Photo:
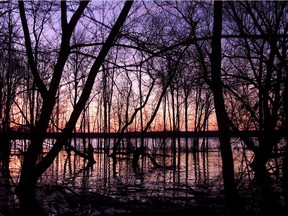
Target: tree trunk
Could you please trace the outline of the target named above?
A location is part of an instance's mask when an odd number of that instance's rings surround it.
[[[210,86],[213,92],[215,109],[218,126],[219,134],[220,147],[222,160],[222,168],[224,184],[224,190],[227,202],[228,210],[229,212],[234,209],[234,207],[238,205],[237,202],[237,197],[236,187],[234,181],[234,165],[231,147],[230,144],[229,125],[229,121],[225,106],[223,92],[223,87],[221,79],[221,41],[222,19],[222,1],[214,1],[214,19],[213,30],[212,49],[211,64],[212,80]],[[234,212],[237,213],[237,210]]]
[[[37,199],[35,191],[36,187],[37,179],[35,175],[31,174],[24,177],[24,179],[21,175],[21,180],[17,186],[15,192],[20,202],[20,204],[21,210],[23,215],[27,216],[32,215],[48,215],[41,206],[38,202]]]
[[[260,134],[260,137],[258,137],[259,143],[260,148],[255,151],[254,152],[254,158],[251,164],[250,165],[253,170],[255,173],[255,175],[256,179],[263,182],[264,180],[267,181],[269,180],[269,174],[267,168],[266,170],[266,165],[268,161],[270,158],[270,154],[272,150],[271,142],[275,142],[271,140],[270,137],[273,136],[273,133],[271,133],[267,132],[264,134]]]
[[[285,132],[286,144],[285,148],[285,152],[282,170],[283,174],[283,188],[285,200],[286,212],[288,212],[288,133],[287,135],[288,127],[288,65],[286,62],[286,58],[283,59],[284,66],[286,70],[285,86],[284,88],[283,99],[284,117],[284,124],[283,128]],[[284,53],[288,52],[286,48]]]

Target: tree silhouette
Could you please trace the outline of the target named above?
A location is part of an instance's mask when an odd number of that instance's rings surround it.
[[[63,72],[64,67],[70,54],[70,42],[72,34],[76,26],[89,2],[85,1],[80,2],[78,8],[72,15],[69,22],[67,12],[67,5],[65,1],[61,1],[61,24],[62,34],[60,48],[58,56],[49,85],[49,90],[41,78],[38,70],[32,50],[28,24],[25,12],[25,2],[19,1],[19,8],[25,39],[25,44],[30,68],[38,88],[41,94],[43,102],[40,117],[35,126],[34,131],[31,132],[31,143],[25,153],[22,167],[20,180],[16,189],[16,193],[20,201],[25,214],[29,215],[44,214],[43,210],[37,203],[34,190],[38,179],[53,162],[55,158],[61,150],[63,146],[68,140],[81,113],[84,108],[92,89],[95,78],[106,56],[113,44],[126,18],[133,3],[132,1],[127,1],[124,6],[116,22],[112,28],[96,59],[90,69],[85,85],[77,103],[74,108],[68,121],[60,136],[56,141],[52,148],[43,159],[38,160],[41,153],[42,146],[48,126],[49,120],[54,108],[58,89]]]

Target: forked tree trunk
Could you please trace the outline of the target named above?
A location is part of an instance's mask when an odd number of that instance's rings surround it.
[[[75,105],[70,117],[63,131],[49,152],[39,161],[39,155],[41,154],[42,146],[46,133],[51,115],[53,111],[56,99],[57,92],[66,61],[69,55],[70,47],[69,42],[73,31],[78,21],[83,13],[89,2],[81,1],[78,8],[71,18],[69,24],[67,20],[66,1],[61,1],[61,13],[62,37],[61,45],[58,59],[53,72],[49,90],[46,89],[46,87],[40,77],[33,56],[28,26],[25,13],[24,4],[23,0],[19,2],[20,15],[25,37],[25,42],[31,71],[33,75],[43,99],[43,104],[40,117],[35,128],[31,135],[31,143],[24,156],[20,180],[15,190],[15,192],[21,202],[21,206],[24,215],[43,215],[45,214],[41,207],[38,205],[35,193],[35,187],[40,176],[48,169],[71,136],[76,123],[84,108],[92,90],[96,76],[108,52],[112,46],[120,30],[124,23],[134,1],[126,1],[122,10],[116,22],[112,28],[94,63],[91,68],[81,95],[78,101]]]

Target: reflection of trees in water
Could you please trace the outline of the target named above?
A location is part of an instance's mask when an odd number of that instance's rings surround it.
[[[141,155],[139,158],[139,170],[141,174],[150,171],[160,170],[165,168],[165,166],[170,167],[174,165],[175,182],[179,181],[179,179],[183,174],[188,175],[191,170],[191,165],[190,168],[187,159],[192,158],[190,149],[189,151],[185,151],[185,144],[181,143],[181,147],[176,149],[176,153],[172,147],[171,140],[167,140],[159,145],[159,139],[149,139],[145,140],[146,151],[160,166],[156,168],[149,158]],[[58,156],[52,166],[47,172],[54,179],[64,179],[68,176],[74,175],[82,167],[87,165],[87,161],[82,158],[73,151],[65,150]],[[94,155],[96,163],[93,167],[93,173],[99,173],[99,177],[104,179],[108,182],[112,172],[111,168],[112,160],[101,148],[102,148],[98,143],[93,141],[94,149]],[[134,149],[137,144],[137,140],[130,140],[131,147],[127,148],[124,139],[120,152],[124,153],[118,157],[117,158],[117,164],[116,175],[117,175],[124,170],[131,170],[133,173],[133,169],[131,168],[133,155],[128,153],[130,149]],[[46,143],[47,149],[54,142],[51,140]],[[200,156],[198,152],[196,155],[196,160],[200,161],[199,157],[204,157],[204,155]],[[199,167],[197,172],[200,173],[203,169]],[[203,164],[208,159],[201,160]],[[79,149],[78,151],[83,151],[83,149]],[[177,139],[176,141],[175,141],[178,146]],[[125,156],[124,152],[127,153]]]
[[[136,180],[144,177],[144,182],[145,181],[155,179],[145,179],[145,176],[149,175],[156,176],[156,173],[163,176],[164,180],[171,182],[176,185],[188,183],[189,184],[208,182],[210,178],[214,178],[220,173],[219,157],[219,153],[215,151],[211,151],[207,149],[204,151],[192,151],[192,139],[187,139],[188,143],[187,144],[185,139],[168,139],[164,140],[158,139],[145,139],[145,153],[139,155],[138,165],[139,165],[137,170],[133,169],[133,151],[130,149],[135,149],[138,144],[138,139],[129,139],[129,147],[126,146],[128,140],[123,140],[117,159],[116,169],[113,171],[113,159],[103,150],[103,146],[98,143],[99,142],[106,143],[101,140],[93,140],[92,143],[94,147],[94,158],[96,162],[90,170],[94,179],[101,179],[104,188],[109,186],[112,176],[119,176],[119,175]],[[76,174],[87,165],[88,161],[82,158],[73,151],[66,150],[60,153],[53,164],[46,173],[44,180],[47,176],[53,182],[61,181],[75,175],[77,179],[81,178]],[[177,145],[176,153],[173,145]],[[154,161],[160,166],[156,166],[153,162]],[[78,151],[82,151],[84,150],[79,148]],[[149,157],[154,157],[152,161]],[[169,174],[173,178],[169,179]],[[48,140],[47,142],[47,148],[49,145]],[[149,156],[145,156],[146,152]],[[75,183],[76,185],[81,183]]]
[[[211,191],[215,192],[222,188],[222,171],[220,153],[215,147],[217,146],[217,140],[211,139],[200,140],[199,151],[193,151],[193,138],[169,139],[164,139],[144,139],[145,152],[149,153],[161,167],[156,167],[148,157],[144,155],[139,155],[138,166],[136,170],[133,166],[133,153],[128,154],[131,150],[135,150],[136,146],[140,146],[140,139],[123,139],[118,152],[124,153],[118,155],[115,169],[113,169],[113,161],[106,149],[111,149],[106,141],[99,139],[92,140],[94,151],[94,158],[96,162],[93,166],[87,167],[88,162],[78,155],[73,151],[70,152],[65,150],[60,153],[55,161],[39,181],[39,185],[51,185],[58,184],[79,190],[85,193],[92,191],[124,200],[135,200],[146,201],[156,197],[166,200],[176,200],[176,202],[184,202],[189,203],[194,201],[199,194]],[[243,190],[254,182],[252,173],[249,164],[253,155],[246,149],[242,147],[242,143],[237,138],[232,144],[235,163],[235,167],[237,183],[239,189]],[[271,161],[271,173],[279,167],[280,160],[276,162]],[[81,146],[81,140],[77,140],[78,151],[85,151],[78,146]],[[47,148],[54,142],[51,140],[46,142]],[[174,169],[167,169],[162,165],[171,166]],[[13,146],[12,150],[19,148],[19,144]],[[174,143],[177,146],[176,153],[173,147]],[[255,191],[251,189],[251,194],[255,194]],[[111,147],[114,140],[110,140]]]

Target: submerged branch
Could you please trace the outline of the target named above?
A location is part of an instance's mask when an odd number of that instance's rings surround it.
[[[145,148],[139,147],[141,148],[137,148],[133,153],[133,155],[132,164],[133,168],[137,168],[139,167],[138,163],[140,156],[145,157],[145,156],[149,158],[152,163],[154,167],[155,168],[168,169],[172,170],[174,167],[175,166],[170,166],[162,165],[158,164],[155,158],[150,154],[146,152],[145,153]]]
[[[78,150],[74,147],[72,145],[69,144],[65,146],[69,149],[67,150],[72,150],[75,154],[83,158],[88,160],[88,164],[91,165],[96,163],[95,159],[94,161],[93,153],[93,149],[88,149],[88,154],[82,152]],[[92,150],[92,154],[91,156],[91,152]]]

